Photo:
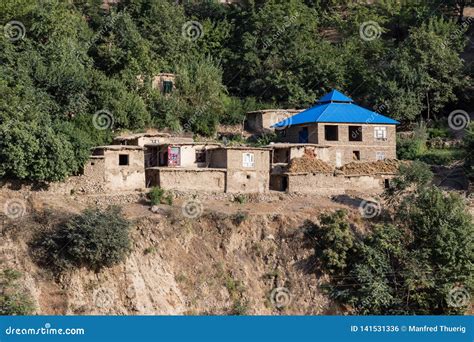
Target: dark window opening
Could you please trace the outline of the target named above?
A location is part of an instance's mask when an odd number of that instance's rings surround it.
[[[360,160],[360,151],[353,151],[353,159],[356,160]]]
[[[163,81],[163,93],[166,94],[171,93],[173,88],[173,82],[171,81]]]
[[[94,166],[96,164],[93,162],[91,162],[91,166]]]
[[[280,191],[284,192],[288,190],[288,180],[287,176],[283,175],[271,175],[270,178],[270,190],[279,191]]]
[[[308,131],[308,127],[303,127],[299,132],[299,143],[308,143],[308,138],[309,136]]]
[[[168,152],[163,152],[162,150],[159,154],[159,166],[168,166]]]
[[[247,175],[246,178],[249,179],[252,177],[249,175]]]
[[[124,166],[129,165],[129,155],[127,154],[120,154],[119,157],[119,164],[120,166]]]
[[[195,162],[198,163],[205,163],[206,161],[206,151],[204,150],[197,150],[195,154]]]
[[[275,149],[273,153],[273,163],[289,163],[290,155],[290,150],[288,149]]]
[[[362,141],[362,126],[349,126],[349,141]]]
[[[390,181],[389,179],[385,179],[384,181],[384,185],[385,189],[389,189],[390,187]]]
[[[325,140],[328,141],[338,141],[338,126],[334,125],[325,125]]]

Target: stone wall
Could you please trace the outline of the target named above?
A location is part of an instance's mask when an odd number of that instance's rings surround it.
[[[385,179],[389,179],[393,178],[393,175],[370,175],[348,176],[319,173],[296,173],[294,174],[287,174],[288,178],[288,187],[287,191],[291,193],[300,193],[324,195],[339,195],[344,194],[348,191],[355,191],[364,193],[371,195],[381,194],[385,188]]]
[[[103,182],[105,181],[105,158],[102,156],[91,156],[90,158],[84,166],[83,171],[83,175],[90,179],[94,181],[98,181]]]
[[[146,171],[147,187],[157,186],[169,190],[188,191],[225,192],[225,183],[226,171],[221,169],[190,169],[168,168],[148,168]]]

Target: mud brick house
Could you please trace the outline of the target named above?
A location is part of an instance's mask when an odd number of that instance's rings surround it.
[[[84,175],[93,180],[103,183],[105,188],[113,190],[133,190],[145,188],[144,149],[139,146],[110,145],[108,146],[100,146],[93,149],[91,158],[84,167]]]
[[[316,105],[308,109],[279,122],[272,126],[280,131],[281,140],[289,143],[310,144],[320,145],[328,147],[329,161],[337,167],[353,161],[359,161],[364,162],[396,158],[396,129],[397,121],[356,105],[353,100],[336,90],[332,90],[317,101]]]
[[[167,189],[185,191],[193,190],[200,191],[242,193],[265,192],[269,191],[269,172],[270,150],[265,148],[241,147],[223,147],[212,144],[203,145],[198,143],[193,145],[168,145],[168,165],[146,167],[147,186],[159,186]],[[172,149],[176,147],[194,149],[194,159],[189,151],[183,153],[179,152],[179,156],[170,156]],[[159,151],[165,151],[164,146],[159,146]],[[200,156],[197,151],[203,151]]]
[[[292,116],[301,111],[294,109],[268,109],[264,110],[261,110],[249,112],[246,113],[246,117],[244,123],[244,129],[250,132],[257,133],[263,133],[266,131],[274,131],[274,127],[273,129],[272,126],[283,120]]]
[[[254,193],[258,192],[263,193],[269,191],[269,181],[270,175],[269,171],[270,159],[270,149],[266,148],[259,148],[243,146],[241,147],[225,147],[217,149],[211,151],[211,162],[210,167],[221,168],[226,169],[226,185],[225,192],[242,193]]]

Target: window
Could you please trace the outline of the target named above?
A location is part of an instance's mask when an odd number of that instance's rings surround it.
[[[360,151],[353,151],[353,160],[358,160],[359,162],[360,158]]]
[[[308,127],[303,127],[299,132],[299,143],[308,143],[308,135],[309,137],[308,131]]]
[[[338,126],[334,125],[325,125],[325,140],[328,141],[338,141]]]
[[[385,152],[376,152],[376,160],[385,160]]]
[[[254,167],[255,165],[254,158],[254,154],[252,153],[243,153],[243,167],[250,168]]]
[[[119,164],[120,166],[124,166],[129,165],[129,155],[127,154],[119,154]]]
[[[362,141],[362,126],[349,126],[349,141]]]
[[[166,94],[171,93],[173,88],[173,82],[171,81],[163,81],[163,93]]]
[[[197,150],[195,153],[195,162],[198,163],[205,163],[206,161],[206,150],[202,149],[204,150]]]
[[[387,132],[386,127],[374,127],[374,137],[376,141],[386,141],[387,139]]]

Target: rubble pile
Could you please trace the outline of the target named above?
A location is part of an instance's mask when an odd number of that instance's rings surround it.
[[[333,167],[321,160],[316,158],[312,158],[305,156],[304,157],[292,159],[288,167],[288,172],[293,173],[300,173],[315,172],[324,173],[333,172]]]

